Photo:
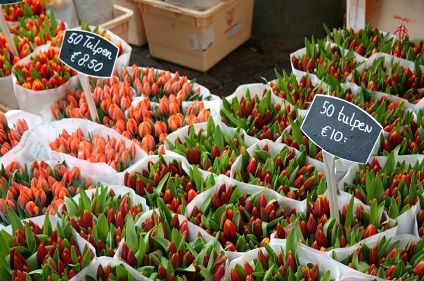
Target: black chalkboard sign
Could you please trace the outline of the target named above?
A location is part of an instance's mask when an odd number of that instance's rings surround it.
[[[19,3],[23,1],[21,0],[17,0],[19,1],[13,0],[0,0],[0,5],[9,5]]]
[[[61,61],[78,72],[91,76],[100,78],[111,77],[118,55],[118,48],[113,44],[104,38],[91,32],[76,30],[66,30],[59,57]]]
[[[355,162],[362,163],[368,162],[374,147],[383,129],[381,125],[371,116],[366,112],[353,104],[342,99],[330,96],[320,95],[316,95],[311,105],[308,113],[300,129],[317,145],[327,152],[335,156]]]

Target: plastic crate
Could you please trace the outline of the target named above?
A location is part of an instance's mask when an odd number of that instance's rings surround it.
[[[142,13],[151,55],[154,57],[182,65],[203,72],[208,70],[231,52],[250,38],[252,22],[254,0],[233,0],[221,1],[209,9],[204,11],[196,11],[180,7],[160,1],[152,0],[137,0],[140,4],[140,9]]]
[[[113,3],[131,9],[134,13],[134,15],[131,19],[129,25],[129,35],[128,42],[134,45],[138,46],[142,46],[147,43],[147,39],[143,21],[142,15],[138,7],[138,3],[133,0],[113,0]]]
[[[124,40],[128,42],[129,28],[129,22],[132,17],[134,13],[133,11],[124,7],[115,4],[114,7],[114,18],[111,20],[100,25],[101,28],[109,30]]]

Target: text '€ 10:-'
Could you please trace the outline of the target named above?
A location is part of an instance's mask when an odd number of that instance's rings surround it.
[[[113,73],[114,68],[118,54],[118,48],[113,44],[104,38],[96,34],[89,32],[77,30],[66,30],[59,58],[64,63],[78,72],[95,77],[111,77]]]
[[[308,113],[301,127],[302,131],[315,143],[325,151],[335,156],[348,160],[361,163],[367,162],[382,131],[382,126],[369,114],[353,104],[341,99],[329,96],[316,95],[311,105]]]

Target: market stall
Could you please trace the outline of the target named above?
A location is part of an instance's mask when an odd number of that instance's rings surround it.
[[[147,66],[129,65],[131,47],[124,38],[110,30],[110,25],[90,26],[86,24],[72,29],[36,0],[26,0],[21,3],[2,7],[17,53],[13,51],[5,34],[0,35],[0,104],[0,280],[342,280],[424,280],[424,59],[423,41],[411,42],[368,25],[358,32],[348,28],[329,30],[326,38],[305,40],[305,47],[290,55],[292,72],[275,73],[275,79],[265,83],[240,85],[235,92],[220,98],[185,75]]]

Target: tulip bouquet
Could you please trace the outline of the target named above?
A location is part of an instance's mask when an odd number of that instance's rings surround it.
[[[19,119],[16,123],[14,128],[9,127],[8,122],[4,114],[0,111],[0,156],[3,156],[19,143],[24,132],[28,130],[28,126],[25,119]]]
[[[35,49],[35,48],[48,43],[54,47],[60,47],[63,40],[66,25],[64,21],[58,21],[52,11],[48,9],[47,13],[37,17],[21,19],[18,23],[10,28],[11,33],[15,35],[14,40],[20,54],[21,58],[25,57]]]
[[[421,40],[417,42],[413,42],[408,39],[410,38],[406,38],[402,40],[396,40],[393,46],[392,47],[392,52],[391,54],[396,57],[403,58],[414,62],[419,65],[424,65],[424,41]]]
[[[233,130],[223,125],[215,123],[211,117],[205,126],[190,126],[187,130],[181,129],[182,136],[178,136],[179,130],[176,134],[176,139],[171,143],[168,138],[166,144],[168,149],[185,157],[190,164],[198,166],[201,169],[218,174],[225,174],[230,177],[230,170],[232,165],[239,154],[253,144],[253,140],[239,129]]]
[[[248,88],[245,94],[239,101],[236,96],[231,100],[223,99],[222,101],[223,105],[221,111],[221,116],[222,122],[229,126],[244,129],[248,135],[261,139],[277,140],[281,135],[282,131],[289,126],[289,121],[295,119],[297,115],[296,110],[292,109],[291,105],[273,101],[271,91],[265,92],[262,96],[255,94],[252,96]]]
[[[3,231],[1,233],[2,240],[0,257],[2,261],[0,264],[0,276],[1,280],[14,280],[18,281],[33,280],[69,280],[90,264],[94,256],[90,248],[80,240],[81,238],[73,234],[71,226],[66,220],[57,222],[56,228],[52,226],[52,217],[46,215],[44,219],[44,223],[39,225],[31,220],[28,222],[22,223],[17,216],[13,216],[13,212],[9,212],[11,219],[12,230],[10,233]]]
[[[424,240],[418,240],[415,236],[406,235],[396,237],[388,238],[384,236],[380,239],[371,243],[365,243],[357,245],[354,251],[350,250],[344,253],[340,252],[333,253],[333,258],[357,271],[387,280],[422,280],[424,277]]]
[[[14,66],[13,70],[12,70],[17,79],[16,83],[24,88],[36,91],[41,91],[56,88],[66,83],[71,77],[76,75],[77,73],[70,68],[59,61],[59,49],[51,47],[46,52],[42,51],[31,56],[29,62],[24,64],[18,64]]]
[[[414,104],[418,103],[424,96],[424,92],[419,89],[424,87],[424,75],[422,72],[420,67],[416,66],[414,70],[407,66],[404,66],[392,59],[390,62],[386,62],[384,55],[375,59],[367,66],[362,70],[355,69],[353,72],[352,81],[358,85],[363,86],[370,90],[377,91],[402,98]]]
[[[247,183],[267,187],[276,191],[282,195],[295,200],[302,200],[306,199],[308,193],[313,193],[320,186],[327,186],[322,171],[317,169],[314,165],[309,163],[312,161],[307,160],[306,152],[302,152],[297,155],[294,150],[283,145],[280,151],[272,153],[267,143],[261,149],[259,146],[250,148],[251,153],[243,152],[240,159],[241,163],[235,168],[234,175],[234,179]]]
[[[98,256],[114,256],[122,237],[122,232],[125,226],[125,218],[128,214],[135,220],[141,215],[143,208],[140,198],[134,198],[128,193],[121,195],[116,195],[113,188],[109,189],[99,184],[91,194],[91,198],[83,189],[80,193],[78,199],[66,198],[62,210],[61,214],[68,219],[75,230],[95,248]]]
[[[395,40],[393,35],[389,33],[383,34],[383,32],[369,24],[368,24],[362,29],[356,31],[351,28],[338,29],[334,29],[331,31],[328,27],[324,25],[324,27],[329,37],[329,41],[332,42],[345,49],[349,49],[357,53],[362,56],[367,58],[374,54],[378,52],[389,53],[391,52],[391,47]]]
[[[404,102],[398,101],[392,101],[384,97],[377,98],[369,91],[363,87],[355,95],[351,88],[343,88],[338,84],[331,84],[332,90],[330,94],[332,96],[338,97],[348,101],[363,109],[376,119],[382,126],[385,132],[391,132],[399,124],[410,124],[415,121],[412,111],[406,111]]]
[[[363,202],[369,204],[374,200],[385,204],[385,208],[391,218],[395,218],[406,211],[412,206],[416,204],[422,195],[423,191],[424,177],[423,169],[424,161],[418,161],[414,164],[409,164],[400,160],[395,162],[395,154],[391,153],[383,167],[376,158],[372,159],[371,164],[361,165],[357,171],[352,183],[344,181],[339,185],[346,191],[350,193]]]
[[[48,145],[52,150],[66,154],[79,159],[86,160],[93,163],[103,162],[119,172],[123,171],[134,163],[136,151],[135,144],[133,144],[128,148],[123,138],[119,140],[114,137],[107,137],[97,134],[85,136],[81,128],[79,128],[70,134],[64,128],[60,135]]]
[[[134,94],[129,84],[120,81],[116,75],[108,79],[101,79],[90,81],[93,87],[92,92],[92,96],[95,103],[101,124],[110,127],[114,126],[119,122],[123,122],[125,125],[125,111],[130,108],[132,99]],[[51,112],[54,119],[59,120],[65,118],[78,118],[89,119],[90,116],[88,104],[84,93],[80,87],[73,90],[68,89],[65,98],[51,105]]]
[[[193,82],[189,80],[187,76],[181,76],[178,71],[174,74],[168,71],[157,70],[151,67],[141,68],[136,65],[132,65],[131,73],[129,69],[122,69],[121,76],[124,81],[130,83],[132,87],[136,89],[138,95],[143,95],[149,98],[153,102],[159,102],[164,97],[168,97],[173,94],[180,102],[187,101],[204,100],[208,100],[210,97],[203,96],[200,88],[196,86]]]
[[[217,236],[220,243],[227,251],[236,252],[244,252],[258,247],[262,247],[270,242],[270,236],[276,228],[281,228],[293,221],[296,216],[296,209],[289,209],[285,207],[275,199],[271,199],[276,195],[260,189],[256,192],[252,193],[237,186],[234,186],[228,183],[224,183],[207,195],[202,202],[197,202],[193,207],[189,216],[190,221],[206,230],[210,235]]]
[[[155,211],[147,213],[142,222],[139,222],[137,228],[128,226],[131,224],[131,218],[127,220],[127,227],[125,233],[125,239],[120,250],[119,257],[136,269],[142,274],[152,280],[221,280],[225,272],[225,268],[227,259],[223,251],[218,247],[216,238],[208,237],[197,229],[183,217],[176,214],[172,214],[167,208],[161,208],[158,213]]]
[[[333,76],[337,81],[345,82],[347,78],[350,74],[359,64],[356,59],[355,54],[351,51],[346,51],[337,46],[328,43],[324,40],[320,40],[316,44],[314,40],[310,41],[305,38],[305,51],[300,53],[299,51],[291,55],[292,66],[297,70],[314,74],[320,79],[326,82],[328,79],[328,75]]]
[[[291,236],[284,247],[279,245],[267,246],[247,252],[245,257],[239,258],[230,264],[230,280],[235,281],[250,280],[248,281],[259,280],[272,280],[295,281],[307,280],[314,281],[327,281],[334,280],[336,273],[329,270],[323,270],[320,266],[323,262],[316,256],[303,248],[299,249],[296,245],[296,236]],[[332,269],[336,272],[336,266],[332,264]],[[326,261],[327,264],[332,263]]]
[[[125,172],[124,185],[130,187],[139,195],[145,197],[150,207],[157,207],[157,197],[162,198],[168,209],[176,213],[181,214],[185,212],[186,205],[192,201],[199,193],[211,187],[214,183],[214,177],[209,175],[206,180],[196,166],[186,172],[183,166],[182,160],[168,156],[160,156],[148,157],[144,164],[140,164],[142,168],[135,169],[135,172]]]
[[[12,71],[12,67],[19,59],[19,57],[13,55],[13,54],[9,48],[6,38],[4,34],[5,33],[0,33],[0,77],[6,77],[11,75]]]
[[[171,96],[162,98],[158,107],[151,107],[149,99],[144,99],[129,108],[128,113],[127,127],[130,126],[130,130],[128,130],[128,136],[141,146],[147,152],[152,153],[157,150],[160,145],[164,143],[168,134],[173,132],[186,125],[191,125],[197,123],[206,122],[211,115],[211,109],[207,108],[204,102],[198,101],[192,102],[187,108],[183,108],[181,102],[172,95]]]
[[[303,133],[300,128],[304,118],[299,117],[295,120],[290,122],[290,127],[286,129],[286,130],[282,132],[282,142],[287,145],[301,151],[305,151],[309,157],[321,161],[323,160],[322,155],[322,150],[306,136]]]
[[[275,72],[278,79],[269,83],[275,95],[280,97],[286,100],[291,104],[297,108],[306,110],[309,106],[313,99],[316,94],[323,94],[326,90],[320,85],[313,85],[312,78],[306,75],[301,77],[300,81],[297,81],[295,74],[288,74],[284,71],[282,75],[276,71]]]
[[[379,155],[386,155],[396,150],[400,155],[417,154],[422,154],[424,151],[424,144],[422,141],[424,138],[423,134],[424,130],[423,124],[424,120],[424,112],[420,110],[417,115],[416,122],[411,114],[405,114],[403,120],[393,127],[388,137],[383,140],[380,148]]]
[[[384,202],[378,205],[376,200],[372,201],[370,209],[366,211],[362,204],[355,204],[353,195],[350,201],[343,204],[340,215],[340,224],[336,223],[335,218],[330,216],[330,208],[328,199],[325,195],[321,195],[316,198],[315,202],[309,202],[307,215],[300,216],[294,226],[284,229],[277,229],[274,237],[278,239],[283,239],[287,238],[288,234],[293,231],[297,232],[297,236],[300,237],[303,243],[317,250],[326,251],[335,248],[342,248],[351,246],[362,240],[387,230],[394,227],[394,223],[390,221],[384,212]]]
[[[18,4],[3,6],[3,13],[6,21],[13,22],[20,20],[22,18],[27,18],[35,16],[39,16],[44,15],[46,11],[44,6],[41,0],[25,0]]]
[[[84,183],[80,176],[80,170],[76,167],[69,169],[63,164],[50,165],[43,161],[35,161],[30,165],[21,165],[17,162],[13,162],[4,167],[0,171],[0,186],[1,190],[0,207],[0,222],[6,224],[10,224],[6,211],[6,207],[13,209],[21,219],[32,217],[48,213],[48,214],[55,215],[58,209],[63,203],[66,196],[73,196],[81,190],[91,186],[91,182],[88,178]]]

